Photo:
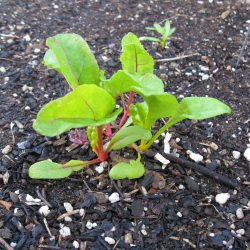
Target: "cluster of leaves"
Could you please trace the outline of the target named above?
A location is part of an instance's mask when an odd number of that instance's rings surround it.
[[[152,42],[156,42],[160,44],[163,49],[165,48],[170,36],[174,33],[176,29],[175,28],[171,28],[171,24],[169,20],[166,20],[164,26],[162,26],[158,23],[154,23],[153,27],[146,27],[147,30],[152,30],[157,32],[160,36],[161,37],[148,37],[150,36],[141,37],[140,40],[148,41]]]
[[[154,60],[143,47],[136,35],[129,33],[122,38],[122,52],[120,58],[122,69],[117,71],[110,79],[103,78],[103,71],[99,70],[97,62],[88,45],[82,37],[76,34],[61,34],[48,38],[46,43],[49,48],[44,57],[43,63],[50,68],[54,69],[63,75],[72,89],[70,93],[45,105],[39,112],[33,126],[39,134],[50,137],[59,135],[72,129],[87,127],[87,135],[90,145],[97,156],[95,160],[87,161],[72,160],[64,164],[59,164],[46,160],[33,164],[28,171],[31,178],[63,178],[69,176],[73,171],[77,171],[91,164],[106,161],[111,150],[118,150],[127,146],[132,146],[140,152],[147,150],[158,136],[168,128],[185,119],[201,120],[230,112],[230,108],[219,100],[207,97],[187,97],[178,102],[175,96],[164,92],[164,83],[154,73]],[[110,175],[113,179],[128,178],[132,179],[141,177],[144,173],[144,168],[139,158],[128,163],[119,163],[112,168]],[[168,122],[152,136],[151,129],[155,122],[161,118],[168,118]],[[142,97],[143,102],[134,103],[136,94]],[[116,108],[118,98],[122,103],[122,108]],[[129,97],[126,97],[125,93],[129,93]],[[134,143],[140,141],[139,145]]]

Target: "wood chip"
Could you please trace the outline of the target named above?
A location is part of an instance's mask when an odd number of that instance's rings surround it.
[[[12,206],[12,204],[13,203],[2,200],[0,200],[0,206],[4,207],[5,209],[9,211]]]
[[[220,17],[222,18],[220,19],[224,19],[223,20],[227,18],[229,15],[231,11],[232,10],[227,10],[223,12]]]

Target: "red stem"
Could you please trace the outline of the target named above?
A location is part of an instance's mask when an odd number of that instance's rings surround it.
[[[112,136],[112,132],[110,124],[106,124],[105,129],[105,133],[106,137],[111,138]]]
[[[121,119],[119,124],[119,128],[121,128],[125,122],[127,118],[127,117],[129,114],[129,109],[131,104],[132,104],[135,93],[131,91],[129,95],[128,104],[126,109],[124,109],[122,118]]]
[[[101,162],[105,161],[107,158],[107,152],[104,152],[103,145],[103,137],[102,139],[103,133],[103,128],[102,126],[98,126],[97,128],[98,138],[98,151],[97,149],[98,158]]]

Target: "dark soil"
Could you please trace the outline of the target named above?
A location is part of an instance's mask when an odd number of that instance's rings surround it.
[[[0,199],[2,206],[0,210],[0,243],[3,239],[15,249],[73,249],[77,241],[82,249],[250,249],[250,194],[249,163],[243,155],[249,143],[250,104],[249,49],[245,53],[240,65],[235,69],[236,63],[250,17],[250,5],[239,1],[159,1],[138,1],[66,0],[50,1],[1,0],[0,5],[0,59],[1,67],[0,146],[1,150],[10,145],[10,149],[1,154],[0,170],[2,174],[0,188]],[[53,99],[67,93],[68,88],[64,78],[52,70],[47,70],[41,63],[45,50],[45,41],[47,37],[64,32],[74,32],[83,36],[88,42],[96,57],[101,68],[104,68],[109,76],[121,67],[119,62],[120,42],[123,35],[130,31],[140,36],[151,34],[143,28],[168,18],[172,20],[173,26],[178,29],[171,39],[170,48],[163,51],[150,43],[143,43],[155,59],[170,58],[182,54],[199,53],[200,55],[180,60],[156,64],[155,73],[166,82],[166,91],[174,94],[178,97],[195,95],[216,97],[230,105],[233,111],[232,115],[199,122],[186,121],[168,131],[172,134],[171,151],[177,151],[183,159],[188,158],[187,149],[204,156],[202,165],[228,177],[237,182],[237,191],[220,184],[220,183],[184,166],[170,163],[164,171],[161,164],[152,157],[155,153],[163,151],[163,138],[142,158],[149,171],[141,180],[135,181],[128,180],[113,182],[108,177],[108,166],[100,176],[93,167],[64,180],[54,181],[40,181],[28,179],[27,173],[29,166],[36,161],[49,158],[59,163],[71,159],[91,159],[95,156],[86,148],[77,148],[69,152],[65,148],[70,145],[66,135],[60,138],[47,138],[37,135],[32,128],[32,122],[41,106]],[[59,216],[65,213],[64,202],[70,203],[77,212],[68,219],[57,220]],[[222,206],[215,201],[215,196],[220,193],[230,193],[230,199]],[[120,201],[112,204],[106,198],[116,191],[120,194]],[[38,212],[40,207],[47,204],[51,212],[46,218]],[[27,194],[42,200],[32,205],[27,202]],[[128,158],[134,157],[134,152],[125,150],[119,153]],[[236,211],[239,207],[243,209],[243,218],[236,217]],[[62,237],[62,228],[66,230],[70,227],[71,235]],[[235,150],[241,153],[240,158],[236,160],[231,153]],[[209,146],[213,141],[219,148]],[[95,223],[93,228],[89,229],[90,223]],[[209,68],[205,71],[201,66]]]

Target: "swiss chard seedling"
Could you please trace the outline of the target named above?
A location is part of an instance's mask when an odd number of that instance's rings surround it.
[[[92,164],[96,164],[107,160],[111,150],[118,150],[128,146],[133,147],[139,152],[146,150],[162,132],[177,123],[185,119],[201,120],[230,112],[230,108],[218,100],[207,97],[187,97],[178,102],[174,96],[164,92],[164,83],[153,73],[154,67],[154,60],[143,47],[135,34],[129,33],[122,38],[122,53],[120,59],[123,68],[117,71],[110,79],[106,79],[104,71],[100,70],[94,56],[89,48],[88,44],[77,34],[60,34],[47,39],[48,50],[45,55],[43,63],[47,66],[56,70],[63,75],[72,89],[70,93],[47,104],[40,110],[33,124],[33,128],[41,135],[52,137],[74,129],[69,135],[71,141],[80,145],[86,145],[88,140],[90,146],[96,155],[96,159],[88,161],[72,160],[66,163],[60,164],[47,160],[33,164],[29,170],[29,177],[43,179],[54,179],[67,177],[72,173]],[[141,177],[144,172],[144,167],[140,162],[140,154],[137,160],[133,160],[129,163],[119,163],[111,169],[110,176],[115,179],[126,178],[132,179]],[[168,118],[167,123],[152,136],[151,129],[155,122],[162,118]],[[136,103],[135,95],[139,95],[145,101]],[[121,99],[122,108],[116,108],[118,99]],[[82,131],[86,126],[86,137]],[[135,142],[141,141],[139,147]]]
[[[169,20],[166,20],[164,26],[162,26],[158,23],[154,23],[153,27],[146,27],[147,30],[152,30],[157,32],[160,36],[161,37],[148,37],[150,36],[141,37],[140,40],[148,41],[152,42],[156,42],[160,44],[163,49],[165,48],[167,43],[168,43],[169,37],[174,33],[176,29],[171,27],[171,24]]]

